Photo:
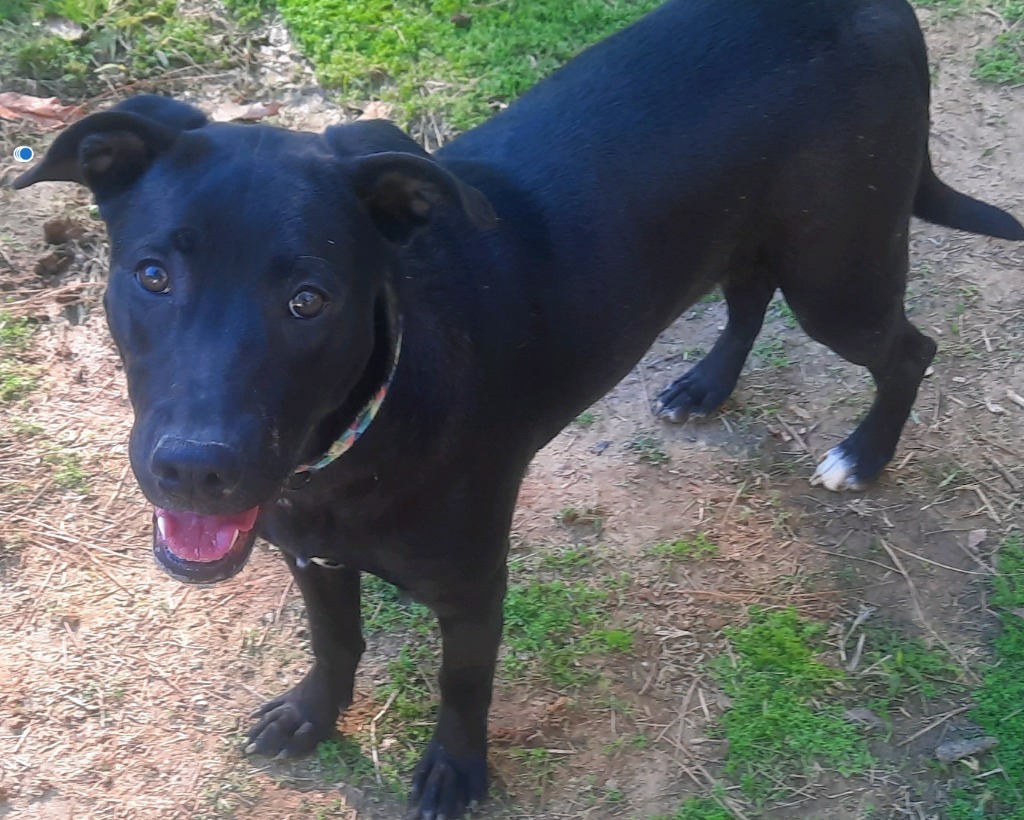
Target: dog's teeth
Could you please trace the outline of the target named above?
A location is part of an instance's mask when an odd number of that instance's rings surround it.
[[[230,541],[229,550],[234,547],[237,541],[240,534],[240,530],[235,530]]]
[[[166,533],[166,523],[165,519],[161,516],[157,516],[157,528],[161,539],[166,541],[167,536]]]

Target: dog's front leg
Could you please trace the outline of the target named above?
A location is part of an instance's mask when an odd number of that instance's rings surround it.
[[[306,604],[314,658],[314,665],[302,681],[290,690],[262,706],[253,716],[261,718],[250,732],[247,752],[270,756],[297,757],[310,753],[318,743],[334,734],[338,715],[352,703],[355,671],[365,647],[361,629],[360,598],[360,572],[344,568],[325,568],[311,562],[300,568],[291,556],[284,554]]]
[[[476,584],[471,598],[433,606],[439,619],[442,641],[442,665],[439,679],[441,704],[435,733],[413,776],[412,801],[416,820],[454,819],[462,816],[466,808],[486,797],[488,785],[487,749],[487,720],[503,620],[502,611],[506,585],[505,567],[489,582]]]

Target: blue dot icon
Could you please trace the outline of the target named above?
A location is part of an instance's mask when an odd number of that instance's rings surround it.
[[[27,146],[18,146],[13,153],[14,159],[20,162],[28,162],[32,160],[34,156],[34,152],[32,148]]]

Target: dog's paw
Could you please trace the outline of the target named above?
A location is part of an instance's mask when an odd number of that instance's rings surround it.
[[[414,773],[408,820],[453,820],[464,816],[464,812],[486,797],[488,786],[486,755],[466,760],[453,758],[436,740],[432,740]]]
[[[676,380],[659,394],[657,416],[661,419],[674,423],[683,423],[693,416],[705,416],[711,414],[723,404],[730,394],[735,384],[724,385],[700,363]]]
[[[837,492],[845,490],[863,490],[867,484],[857,476],[857,464],[854,458],[840,445],[830,450],[822,461],[817,467],[810,481],[812,486],[822,485],[829,490]]]
[[[288,692],[268,702],[250,716],[259,720],[249,733],[245,753],[280,758],[297,758],[311,753],[320,742],[332,736],[335,730],[339,709],[329,701],[311,696],[308,688],[300,684]]]

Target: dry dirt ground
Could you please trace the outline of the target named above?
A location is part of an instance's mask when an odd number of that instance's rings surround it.
[[[877,607],[872,619],[950,651],[969,683],[994,625],[983,596],[992,550],[1006,532],[1024,527],[1024,408],[1007,398],[1007,388],[1024,395],[1024,248],[917,224],[913,234],[912,318],[941,344],[933,375],[925,383],[893,465],[878,485],[858,495],[836,495],[807,484],[815,460],[848,431],[871,397],[868,377],[806,338],[776,305],[737,392],[721,414],[702,423],[670,428],[653,419],[649,407],[657,391],[711,345],[725,318],[721,302],[705,301],[675,322],[628,378],[538,456],[523,487],[513,535],[518,566],[571,544],[585,547],[602,578],[623,573],[612,617],[637,635],[633,652],[603,660],[599,697],[565,693],[538,676],[498,681],[492,726],[496,800],[480,814],[492,818],[647,818],[671,814],[690,794],[705,794],[722,776],[723,747],[712,728],[726,701],[703,665],[727,649],[721,627],[742,621],[748,603],[791,604],[845,636],[865,605]],[[319,760],[283,764],[245,758],[238,748],[247,713],[300,678],[310,660],[302,605],[279,558],[264,544],[239,578],[213,588],[184,588],[157,571],[149,555],[150,513],[126,465],[129,410],[122,373],[104,328],[100,299],[105,253],[85,195],[50,185],[23,192],[0,189],[0,273],[9,312],[41,320],[28,360],[40,381],[24,401],[3,407],[0,463],[0,818],[398,817],[392,791]],[[995,35],[988,18],[930,19],[925,15],[935,74],[933,155],[946,181],[1024,215],[1024,90],[979,85],[969,76],[973,49]],[[872,747],[880,763],[866,775],[845,779],[831,772],[789,786],[762,816],[783,818],[942,817],[948,778],[929,758],[939,740],[965,730],[963,713],[922,731],[969,700],[908,698]],[[408,633],[374,634],[359,678],[363,697],[343,725],[364,733],[387,705],[370,697]],[[55,277],[37,275],[36,264],[55,249],[42,243],[42,223],[65,212],[86,226],[86,234],[56,249],[74,252],[71,268]],[[650,546],[705,531],[720,553],[705,561],[672,564],[650,556]],[[385,714],[373,727],[382,767],[403,746],[409,727]],[[322,126],[305,105],[285,99],[288,124]],[[6,128],[1,153],[40,136]],[[852,653],[855,638],[833,640],[835,664]],[[595,512],[575,520],[564,509]]]

